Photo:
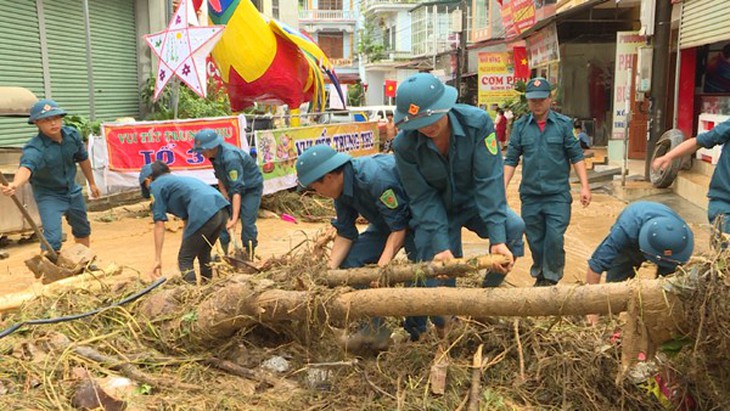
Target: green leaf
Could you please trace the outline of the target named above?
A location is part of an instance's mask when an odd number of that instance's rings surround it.
[[[152,386],[148,384],[143,384],[139,386],[134,390],[135,394],[148,395],[152,393]]]
[[[671,356],[677,354],[681,351],[684,346],[688,345],[692,342],[689,338],[685,337],[678,337],[664,343],[660,347],[660,351],[665,353]]]
[[[182,316],[181,320],[184,322],[192,322],[197,320],[198,319],[198,315],[197,311],[192,311]]]

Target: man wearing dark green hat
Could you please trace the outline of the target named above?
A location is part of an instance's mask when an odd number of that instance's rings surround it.
[[[212,279],[211,258],[211,249],[218,239],[228,219],[231,204],[216,189],[195,178],[172,175],[168,166],[160,161],[144,165],[140,171],[139,180],[142,197],[151,199],[152,216],[154,223],[155,262],[150,274],[154,277],[162,275],[162,251],[165,233],[165,223],[168,212],[185,221],[182,241],[178,255],[178,266],[184,280],[190,283],[195,283],[194,259],[198,260],[202,282]]]
[[[492,121],[485,111],[468,105],[456,104],[457,92],[453,87],[447,86],[432,74],[420,73],[410,77],[399,86],[396,97],[395,122],[400,131],[393,144],[398,172],[408,195],[416,229],[416,244],[420,261],[445,260],[462,256],[461,229],[465,227],[490,241],[490,253],[505,255],[509,261],[506,265],[493,267],[485,277],[486,286],[497,286],[513,265],[514,257],[523,255],[522,237],[525,224],[507,205],[503,181],[503,162]],[[411,318],[407,320],[413,329],[412,335],[425,331],[424,318]],[[452,279],[443,282],[426,281],[426,286],[447,285],[454,286],[456,282]],[[442,319],[431,318],[437,327],[443,327]]]
[[[218,187],[221,192],[231,203],[231,215],[224,231],[220,235],[221,244],[226,254],[230,241],[229,230],[235,229],[240,218],[242,224],[241,241],[249,259],[253,258],[257,243],[258,232],[256,223],[263,191],[263,176],[256,162],[250,155],[239,148],[225,142],[222,136],[211,129],[204,129],[195,134],[195,140],[193,151],[198,152],[211,161],[218,181]]]
[[[545,78],[534,78],[528,82],[525,93],[530,112],[519,119],[513,126],[505,162],[504,183],[507,188],[521,157],[523,158],[522,179],[519,190],[522,204],[521,214],[526,226],[526,235],[533,259],[531,274],[536,280],[535,286],[547,286],[557,284],[563,276],[565,262],[564,235],[570,220],[572,199],[569,182],[570,167],[571,163],[581,183],[580,200],[584,207],[589,205],[591,200],[583,152],[578,141],[573,136],[571,119],[551,110],[551,85]]]
[[[637,201],[625,207],[610,230],[610,232],[596,249],[588,262],[586,280],[587,284],[598,284],[604,271],[606,272],[606,282],[618,282],[633,278],[644,261],[650,261],[657,265],[657,276],[664,276],[675,272],[678,266],[686,263],[692,255],[694,244],[693,234],[687,224],[675,211],[663,204],[646,201]],[[588,315],[587,319],[590,324],[595,324],[598,318],[596,315]]]
[[[330,254],[329,268],[356,268],[369,264],[388,265],[401,248],[405,248],[408,258],[414,261],[416,252],[413,232],[409,227],[411,217],[406,194],[398,177],[393,156],[380,154],[356,158],[344,153],[339,153],[328,145],[320,144],[306,149],[297,159],[296,168],[300,187],[314,190],[320,195],[334,200],[336,218],[332,223],[338,232]],[[345,341],[347,350],[360,351],[367,348],[376,350],[386,348],[389,341],[390,333],[379,318],[375,318],[356,334]],[[370,223],[365,231],[359,233],[356,224],[358,216],[363,217]]]
[[[75,128],[64,126],[62,119],[67,113],[53,100],[44,99],[37,102],[31,109],[28,123],[36,125],[39,133],[24,146],[19,168],[12,183],[2,187],[3,194],[10,195],[29,181],[33,188],[33,192],[43,227],[44,236],[55,251],[60,250],[62,242],[62,232],[61,217],[66,216],[76,242],[88,247],[90,243],[90,235],[91,231],[81,187],[76,182],[76,164],[78,163],[89,184],[91,198],[100,197],[100,191],[96,185],[86,147],[80,134]]]

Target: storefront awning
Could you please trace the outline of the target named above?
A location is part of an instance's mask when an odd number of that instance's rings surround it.
[[[358,73],[341,73],[336,75],[341,85],[342,84],[355,84],[361,81],[360,77]],[[331,82],[327,76],[325,76],[325,83],[330,84]]]
[[[526,39],[538,31],[553,23],[558,23],[570,17],[582,12],[590,9],[609,0],[589,0],[584,3],[566,10],[562,13],[553,15],[537,22],[531,27],[512,39],[508,39],[507,42],[510,43]]]

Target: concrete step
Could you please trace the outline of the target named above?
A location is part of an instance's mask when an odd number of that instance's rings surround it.
[[[592,169],[587,171],[588,182],[592,183],[604,181],[609,181],[613,180],[615,175],[621,175],[621,168],[610,165],[597,165]],[[573,170],[571,173],[570,182],[572,184],[578,184],[580,181]]]
[[[693,159],[692,166],[690,171],[710,177],[711,177],[715,169],[715,166],[708,162],[696,159]]]
[[[705,173],[706,170],[702,169],[698,172],[694,166],[692,171],[681,171],[672,186],[673,191],[679,196],[704,209],[707,210],[708,204],[707,194],[711,177]]]

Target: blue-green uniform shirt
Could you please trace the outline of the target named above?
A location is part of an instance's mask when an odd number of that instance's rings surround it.
[[[711,130],[696,137],[696,141],[699,146],[706,148],[711,148],[719,144],[724,144],[719,161],[712,176],[708,193],[708,197],[712,200],[719,200],[730,204],[730,145],[726,143],[730,140],[730,120],[727,120],[717,125]]]
[[[406,194],[398,177],[394,158],[389,155],[374,155],[354,159],[343,167],[343,190],[341,194],[335,201],[335,206],[337,218],[332,223],[337,230],[338,235],[353,240],[357,239],[358,233],[356,226],[356,221],[358,214],[365,218],[371,225],[383,232],[392,232],[407,229],[409,224],[410,216]]]
[[[216,157],[211,159],[214,168],[215,176],[223,183],[230,199],[235,194],[243,195],[243,191],[263,184],[263,177],[261,172],[255,161],[250,155],[239,148],[227,143],[222,143],[219,147]]]
[[[646,222],[656,217],[672,217],[682,219],[675,211],[663,204],[645,201],[638,201],[630,204],[623,210],[610,230],[609,234],[594,252],[588,262],[589,267],[596,273],[600,274],[612,267],[615,258],[621,253],[626,253],[627,249],[634,253],[640,253],[639,236],[641,229]],[[677,265],[659,265],[659,274],[672,273]]]
[[[504,161],[506,165],[516,167],[519,163],[519,157],[523,156],[522,179],[519,190],[521,195],[544,196],[569,192],[570,188],[569,183],[570,165],[585,159],[579,142],[572,133],[572,123],[569,118],[551,110],[548,114],[545,129],[541,132],[536,120],[532,114],[526,115],[521,118],[513,125],[507,153]]]
[[[76,163],[88,160],[88,154],[84,143],[78,131],[72,127],[63,126],[61,130],[62,136],[62,143],[56,143],[41,132],[31,139],[24,147],[19,166],[27,168],[32,172],[30,182],[36,194],[40,194],[45,191],[65,194],[82,190],[76,182]]]
[[[151,207],[154,221],[168,221],[167,212],[187,221],[182,238],[187,238],[198,230],[221,209],[229,206],[229,202],[214,188],[197,179],[190,177],[177,176],[170,174],[164,174],[155,179],[150,185],[149,189],[152,201]]]
[[[480,217],[488,226],[488,236],[492,244],[506,243],[506,201],[503,178],[503,164],[496,140],[492,121],[486,112],[468,105],[456,104],[448,114],[451,130],[448,157],[441,155],[432,140],[416,130],[400,132],[393,144],[397,167],[404,187],[408,195],[413,219],[417,226],[416,234],[430,239],[433,250],[439,252],[449,249],[449,216],[471,209],[476,208]]]

